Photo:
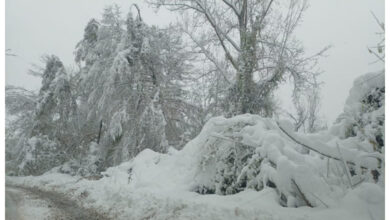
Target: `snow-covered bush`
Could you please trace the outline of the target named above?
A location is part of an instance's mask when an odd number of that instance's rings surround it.
[[[125,120],[126,122],[126,116],[127,116],[125,111],[120,111],[122,112],[117,112],[112,116],[109,128],[109,133],[114,142],[120,139],[123,133],[122,124]]]
[[[68,174],[73,176],[76,175],[85,176],[98,175],[103,171],[105,170],[104,159],[100,157],[101,153],[99,151],[99,145],[92,141],[88,147],[88,150],[83,154],[80,155],[76,158],[74,158],[61,165],[58,169],[59,172],[62,173]]]
[[[284,134],[276,122],[271,119],[253,115],[241,115],[229,119],[221,118],[214,118],[207,123],[198,138],[204,140],[198,146],[199,162],[193,190],[202,194],[215,193],[221,195],[234,194],[247,189],[261,190],[265,187],[273,187],[279,194],[279,200],[282,205],[295,207],[304,205],[311,206],[323,205],[317,197],[327,197],[330,192],[330,186],[320,177],[326,175],[326,162],[315,154],[300,154],[301,147]],[[285,129],[289,126],[284,124]]]
[[[335,124],[336,128],[340,127],[344,130],[344,134],[338,129],[335,134],[343,138],[358,136],[364,139],[371,139],[370,141],[376,142],[379,148],[383,147],[383,140],[376,141],[381,137],[368,137],[374,133],[383,133],[383,129],[384,115],[385,90],[384,71],[379,72],[366,74],[356,79],[348,97],[344,108],[344,112],[340,115]]]
[[[374,99],[369,97],[373,91],[382,92],[373,87],[365,89],[352,88],[351,95],[357,94],[353,90],[365,91],[356,102],[347,101],[347,110],[354,104],[359,107],[352,111],[344,112],[345,120],[337,122],[330,130],[312,134],[294,132],[294,126],[287,121],[277,121],[273,119],[249,114],[241,115],[230,118],[218,117],[212,118],[207,122],[198,136],[186,144],[181,151],[169,150],[167,154],[158,153],[148,149],[144,150],[128,163],[122,165],[128,174],[126,181],[133,190],[145,188],[167,191],[182,190],[196,192],[200,194],[214,194],[226,196],[248,190],[265,191],[274,190],[275,194],[280,205],[290,207],[308,206],[313,207],[328,207],[335,204],[342,198],[348,199],[349,192],[358,191],[363,187],[370,186],[376,194],[383,189],[383,174],[376,181],[375,172],[382,173],[384,158],[383,152],[376,151],[367,139],[356,136],[345,136],[346,130],[351,123],[347,119],[351,119],[354,112],[362,112],[362,103],[368,103],[361,100],[380,100],[384,95],[376,95]],[[372,108],[367,107],[364,114],[379,115],[380,105],[376,104]],[[382,101],[374,101],[373,103],[382,103]]]
[[[24,148],[22,152],[18,158],[18,168],[17,175],[40,175],[54,167],[58,166],[65,162],[67,158],[65,152],[61,151],[57,143],[49,139],[48,136],[34,136],[27,140],[24,144]]]
[[[259,191],[269,188],[273,188],[278,196],[279,205],[291,207],[307,206],[314,207],[318,206],[327,207],[337,201],[363,182],[372,182],[372,176],[370,171],[378,169],[378,153],[357,148],[351,148],[350,145],[364,145],[364,142],[356,140],[342,139],[328,131],[315,134],[305,134],[294,132],[293,125],[286,121],[275,122],[275,120],[254,115],[247,114],[228,118],[218,117],[210,119],[196,138],[192,140],[180,151],[168,151],[168,154],[161,154],[148,150],[144,150],[129,163],[127,169],[132,171],[129,177],[129,184],[134,187],[155,186],[159,189],[163,188],[170,190],[183,187],[188,190],[202,194],[211,194],[226,195],[235,194],[248,189]]]
[[[371,170],[369,177],[375,182],[380,180],[383,184],[383,175],[384,161],[381,159],[384,158],[385,127],[384,123],[385,117],[385,88],[384,71],[379,71],[381,72],[369,73],[364,75],[356,79],[345,104],[344,111],[339,117],[334,125],[330,129],[331,134],[340,138],[339,142],[345,145],[349,148],[369,153],[378,152],[381,156],[377,157],[378,169]],[[363,172],[355,167],[351,167],[353,174]]]

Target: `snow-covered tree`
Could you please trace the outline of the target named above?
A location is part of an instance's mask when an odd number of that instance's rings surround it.
[[[321,99],[320,94],[320,83],[317,82],[317,80],[313,80],[314,82],[310,85],[303,88],[295,89],[292,96],[293,102],[295,109],[295,113],[288,111],[286,113],[289,119],[293,120],[294,128],[295,131],[301,131],[305,133],[314,133],[326,129],[327,126],[323,119],[320,115],[320,104]]]
[[[54,55],[46,57],[46,67],[42,75],[42,85],[38,97],[34,128],[31,135],[47,135],[51,138],[56,138],[63,146],[71,147],[71,140],[75,137],[71,134],[77,133],[77,127],[75,127],[75,122],[77,113],[76,110],[76,104],[71,89],[69,78],[61,61]]]
[[[34,113],[35,105],[36,107],[37,95],[33,92],[29,91],[23,88],[12,86],[6,86],[5,91],[6,122],[5,129],[5,146],[6,174],[17,174],[17,170],[16,168],[18,164],[18,156],[23,149],[23,143],[26,138],[31,131],[33,127]]]
[[[158,151],[164,151],[170,146],[181,147],[184,143],[183,138],[189,128],[191,105],[187,102],[185,86],[185,75],[191,70],[191,65],[187,62],[190,55],[184,48],[179,31],[172,26],[162,29],[153,26],[149,26],[143,22],[139,10],[136,16],[130,11],[124,20],[115,6],[106,8],[101,21],[89,22],[85,30],[84,38],[76,48],[76,54],[82,54],[86,51],[92,56],[76,56],[76,60],[80,65],[81,69],[80,74],[76,76],[77,80],[79,107],[82,120],[81,124],[81,136],[84,154],[88,154],[91,142],[95,142],[99,139],[99,145],[93,145],[97,152],[95,159],[104,161],[101,165],[105,167],[117,164],[134,156],[143,149],[148,148]],[[88,43],[92,32],[93,45]]]
[[[75,58],[76,62],[85,61],[86,64],[89,65],[95,60],[97,55],[95,51],[94,50],[98,35],[99,25],[99,24],[95,19],[91,19],[84,30],[84,37],[82,41],[78,43],[76,47],[77,49],[75,53]]]
[[[25,175],[31,174],[36,175],[40,174],[52,168],[61,164],[76,154],[75,150],[77,141],[76,135],[78,131],[76,124],[77,108],[71,89],[69,78],[62,63],[57,56],[45,56],[45,67],[42,72],[37,75],[42,75],[42,85],[38,95],[32,93],[25,90],[9,87],[6,92],[7,102],[7,111],[16,118],[11,121],[8,127],[14,135],[19,135],[19,137],[15,137],[8,136],[7,142],[15,144],[12,159],[14,164],[9,168],[18,174]],[[10,142],[13,138],[16,142]]]
[[[301,45],[292,35],[294,30],[298,25],[307,6],[307,2],[294,0],[286,2],[282,1],[266,0],[259,1],[255,0],[225,0],[221,1],[211,0],[177,0],[172,1],[160,0],[150,0],[149,2],[157,7],[164,6],[173,11],[183,12],[184,15],[188,15],[184,25],[183,30],[190,38],[207,59],[217,68],[220,73],[225,75],[227,80],[232,81],[230,75],[235,72],[235,77],[226,98],[227,112],[234,115],[244,113],[259,113],[266,116],[272,115],[274,108],[272,94],[279,84],[289,76],[293,77],[295,81],[305,82],[313,72],[312,65],[320,53],[311,57],[304,57],[304,51]]]

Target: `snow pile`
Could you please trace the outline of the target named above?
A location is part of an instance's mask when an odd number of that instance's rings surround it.
[[[305,136],[296,134],[290,131],[289,124],[285,122],[277,123],[271,119],[247,114],[228,119],[221,117],[211,119],[197,137],[191,141],[180,152],[171,148],[165,155],[148,149],[143,151],[132,160],[102,172],[103,177],[90,178],[74,177],[62,174],[58,174],[56,170],[39,177],[17,177],[7,178],[7,183],[34,186],[47,190],[56,190],[67,194],[88,208],[94,208],[106,213],[117,219],[268,219],[351,219],[382,219],[384,214],[384,188],[374,183],[365,182],[351,188],[343,171],[344,165],[341,161],[334,160],[330,164],[325,156],[313,151],[307,152],[291,138],[298,139],[306,144],[313,144]],[[324,144],[317,147],[316,150],[328,153],[334,151]],[[343,152],[349,152],[341,146]],[[287,208],[283,206],[294,207],[299,208]]]
[[[38,187],[44,190],[53,190],[65,193],[80,204],[88,208],[94,208],[103,213],[109,214],[113,219],[225,219],[263,219],[276,220],[289,219],[293,220],[310,219],[314,220],[337,219],[352,219],[356,220],[373,219],[384,219],[384,198],[383,189],[374,183],[364,183],[354,189],[348,191],[344,197],[337,201],[326,201],[328,207],[310,208],[306,207],[294,208],[285,208],[279,205],[278,199],[279,195],[274,189],[267,187],[260,191],[248,189],[233,195],[200,195],[189,190],[184,186],[190,175],[184,171],[180,177],[178,170],[169,170],[168,161],[176,157],[179,152],[168,155],[159,154],[149,150],[144,150],[136,160],[124,163],[119,166],[111,168],[105,172],[103,178],[96,180],[82,178],[53,172],[37,177],[7,177],[7,183],[32,187]],[[181,171],[188,170],[190,166],[186,165]],[[162,165],[157,164],[165,164],[165,171]],[[158,169],[152,172],[153,167]],[[176,179],[181,181],[175,183]]]
[[[344,111],[329,130],[325,132],[309,136],[310,138],[329,145],[338,145],[343,146],[350,151],[358,152],[360,154],[353,154],[355,157],[355,166],[350,166],[351,173],[361,175],[366,181],[375,182],[384,186],[384,162],[385,150],[384,146],[385,134],[384,135],[385,128],[384,124],[385,116],[385,88],[384,71],[366,74],[356,79],[353,87],[350,91],[350,94],[346,101]],[[370,161],[370,164],[362,164],[368,161]]]
[[[118,219],[319,219],[384,219],[384,186],[383,182],[384,148],[378,140],[376,131],[383,132],[384,108],[384,91],[382,76],[369,74],[358,79],[347,101],[344,113],[329,131],[308,135],[293,132],[292,125],[287,121],[277,122],[271,119],[249,114],[229,118],[217,117],[208,121],[199,135],[188,143],[180,151],[170,148],[166,154],[158,153],[148,149],[142,151],[133,159],[118,166],[109,168],[93,181],[80,177],[58,174],[56,170],[39,177],[7,177],[9,183],[40,187],[47,190],[57,190],[66,193],[83,204],[103,211]]]
[[[332,135],[337,136],[343,139],[351,137],[357,137],[360,142],[366,141],[371,143],[376,151],[381,151],[381,149],[384,145],[384,128],[385,104],[384,106],[385,98],[385,86],[384,71],[366,74],[356,79],[348,97],[344,108],[344,112],[340,115],[335,124],[330,130]]]
[[[345,112],[349,112],[358,111],[361,107],[360,102],[372,92],[372,90],[377,88],[381,89],[385,87],[385,73],[383,69],[382,71],[371,73],[366,74],[359,77],[354,81],[354,85],[350,91],[349,97],[347,98],[346,103],[344,110]]]

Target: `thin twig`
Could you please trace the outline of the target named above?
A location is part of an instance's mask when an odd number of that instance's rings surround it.
[[[340,155],[340,157],[342,161],[344,170],[347,176],[350,187],[353,188],[351,176],[349,169],[346,162],[343,157],[340,150],[339,144],[336,141],[336,146]]]
[[[316,195],[313,193],[311,193],[314,197],[320,201],[326,208],[329,208],[329,206],[322,200]]]
[[[312,207],[314,206],[310,203],[310,202],[306,197],[297,184],[293,178],[292,180],[291,180],[293,184],[294,184],[297,189],[299,194],[300,194],[301,198],[303,199],[307,206]]]
[[[276,122],[276,123],[280,130],[292,140],[296,143],[302,146],[319,154],[328,158],[333,159],[338,161],[342,161],[341,159],[324,153],[319,151],[318,150],[303,143],[302,143],[296,139],[285,130],[279,123],[280,122]],[[357,165],[353,162],[351,161],[347,161],[345,162],[351,165]],[[360,167],[364,169],[368,169],[367,167],[361,166]]]

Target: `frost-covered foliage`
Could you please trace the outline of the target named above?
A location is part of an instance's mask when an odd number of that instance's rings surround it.
[[[191,123],[200,120],[192,113],[196,112],[193,104],[189,104],[189,100],[186,76],[191,69],[189,62],[190,54],[186,51],[179,32],[172,26],[161,29],[154,26],[149,26],[142,21],[140,14],[135,16],[130,12],[123,18],[117,5],[105,7],[101,20],[91,19],[86,26],[83,39],[76,45],[75,59],[81,70],[71,75],[67,74],[62,62],[55,56],[48,56],[44,59],[46,67],[34,74],[42,77],[42,86],[37,96],[31,102],[26,95],[19,95],[17,103],[9,91],[7,106],[12,114],[19,114],[18,120],[25,119],[25,128],[12,122],[15,129],[8,129],[8,144],[18,142],[18,146],[22,147],[32,137],[44,137],[57,144],[59,151],[66,153],[67,163],[62,170],[74,174],[88,175],[88,172],[97,173],[108,167],[130,159],[144,149],[149,148],[159,152],[164,152],[171,146],[180,148],[195,135],[202,123]],[[18,128],[23,135],[19,138],[13,135]],[[15,159],[19,149],[8,156]],[[17,160],[16,165],[23,162]]]
[[[341,142],[346,144],[351,148],[371,153],[376,152],[380,154],[382,159],[378,159],[379,170],[373,170],[374,180],[382,183],[383,185],[384,165],[385,129],[385,88],[384,71],[380,71],[378,72],[366,74],[356,79],[350,93],[345,105],[344,111],[339,117],[336,122],[330,130],[330,133],[337,136],[341,139]]]
[[[341,126],[344,132],[340,138],[345,138],[357,136],[362,139],[366,139],[373,144],[374,149],[379,150],[384,146],[384,124],[385,92],[384,71],[367,74],[355,80],[354,85],[346,102],[343,114],[340,115],[335,124]]]
[[[202,140],[198,148],[199,159],[196,173],[194,190],[200,193],[215,193],[221,195],[235,194],[246,189],[262,190],[266,187],[274,187],[279,194],[279,200],[282,205],[294,207],[303,205],[314,206],[322,206],[321,201],[315,197],[326,198],[331,191],[330,186],[321,178],[326,176],[326,162],[315,155],[301,153],[302,147],[287,137],[272,119],[264,119],[258,116],[244,115],[228,119],[216,118],[208,122],[199,136]],[[310,180],[306,179],[310,176]]]
[[[273,189],[277,195],[278,203],[283,206],[292,207],[308,206],[313,207],[328,207],[345,197],[353,190],[370,185],[375,186],[372,192],[377,195],[379,191],[383,191],[384,160],[383,147],[381,152],[365,138],[355,135],[345,136],[348,121],[339,121],[328,130],[313,134],[305,134],[294,132],[294,126],[286,121],[276,122],[272,119],[248,114],[238,116],[228,119],[221,117],[213,118],[207,122],[198,136],[187,144],[181,151],[172,150],[165,154],[161,154],[148,150],[141,152],[128,166],[130,186],[137,187],[159,182],[156,187],[168,190],[182,187],[186,190],[203,194],[231,195],[247,190],[263,191]],[[383,96],[380,89],[376,89],[380,80],[374,83],[372,79],[383,77],[373,74],[368,74],[356,80],[355,85],[346,103],[346,109],[340,118],[348,112],[352,116],[351,112],[366,114],[368,118],[384,116],[377,112],[383,105]],[[369,129],[366,135],[376,133],[376,129]],[[369,122],[364,126],[372,127],[373,123]],[[357,114],[357,119],[362,114]],[[369,106],[367,100],[371,100]],[[361,108],[362,103],[365,107]]]
[[[321,88],[321,84],[314,79],[314,83],[307,86],[296,86],[293,91],[292,99],[295,109],[293,110],[283,110],[284,114],[288,117],[288,119],[293,121],[294,126],[294,130],[306,133],[313,133],[318,132],[322,130],[326,130],[327,126],[326,121],[320,116],[321,98],[320,94]]]
[[[345,219],[384,219],[384,146],[375,148],[381,142],[371,143],[370,138],[374,138],[380,121],[384,116],[383,72],[374,74],[367,74],[356,80],[346,104],[344,112],[336,123],[328,130],[311,134],[296,133],[293,125],[287,121],[278,121],[256,115],[246,114],[230,118],[214,117],[207,122],[198,136],[190,141],[180,151],[169,147],[165,153],[157,152],[150,149],[141,150],[135,157],[117,166],[106,169],[106,161],[102,160],[102,146],[110,146],[91,142],[79,158],[70,160],[60,167],[39,177],[8,178],[11,183],[23,185],[29,184],[44,189],[57,190],[67,193],[76,199],[83,198],[86,204],[103,209],[118,218],[129,219],[149,218],[154,219],[166,218],[181,219],[254,219],[260,216],[266,219],[329,219],[336,216]],[[112,117],[102,141],[106,143],[118,143],[126,136],[128,116],[124,110],[118,110]],[[30,159],[38,147],[46,147],[45,153],[60,147],[44,137],[39,138],[35,137],[30,138],[24,158]],[[85,175],[98,173],[97,181],[90,181],[86,178],[73,177],[56,172]],[[362,133],[349,133],[351,127],[364,128]],[[150,109],[151,113],[162,114],[154,104]],[[356,123],[360,117],[369,119]],[[159,95],[151,98],[157,102]],[[47,155],[39,155],[35,158],[43,158]],[[318,208],[309,210],[306,206]],[[54,166],[54,164],[41,164],[47,166]],[[120,211],[111,207],[121,207]],[[282,207],[298,207],[294,209]],[[157,117],[153,120],[161,120]]]
[[[24,144],[23,149],[20,154],[18,159],[22,162],[18,166],[18,175],[39,175],[51,169],[64,163],[67,157],[65,152],[61,150],[61,149],[57,142],[51,140],[46,136],[34,136],[30,138]]]
[[[274,198],[280,206],[295,207],[305,206],[316,207],[333,207],[351,192],[360,188],[370,186],[376,197],[384,187],[374,181],[370,171],[378,167],[376,155],[361,150],[351,149],[344,141],[337,145],[331,143],[338,138],[327,133],[317,136],[295,133],[291,124],[287,122],[276,122],[272,119],[246,114],[227,119],[222,117],[213,118],[207,122],[200,134],[179,151],[172,149],[166,154],[159,153],[146,149],[129,162],[122,164],[119,168],[128,174],[121,177],[128,187],[136,192],[147,189],[152,191],[169,193],[179,191],[183,193],[194,192],[202,194],[215,194],[221,196],[254,191],[273,192]],[[352,177],[352,172],[345,169],[352,164],[366,169],[365,174],[355,173]],[[112,168],[103,173],[108,177],[117,176],[117,169]],[[326,142],[327,138],[333,141]]]
[[[190,39],[196,52],[202,55],[202,66],[207,60],[213,67],[207,71],[219,74],[222,81],[229,82],[228,88],[224,90],[225,99],[222,105],[227,115],[234,115],[248,113],[271,117],[276,109],[273,94],[277,87],[289,77],[294,80],[294,85],[299,87],[309,82],[316,72],[314,67],[319,56],[323,51],[313,56],[305,57],[302,45],[293,35],[294,31],[302,19],[303,13],[307,7],[307,1],[295,0],[290,1],[228,0],[221,1],[211,0],[148,0],[149,3],[157,8],[165,7],[169,10],[180,13],[183,17],[182,22],[182,30]]]
[[[48,56],[42,73],[42,87],[38,95],[8,89],[6,98],[8,112],[13,115],[7,127],[7,173],[19,175],[39,175],[55,167],[54,171],[72,175],[91,176],[95,175],[102,179],[102,183],[114,183],[137,193],[147,191],[169,194],[173,192],[198,199],[217,198],[222,201],[221,196],[260,195],[268,194],[269,201],[278,207],[329,207],[356,191],[362,194],[375,194],[374,203],[382,204],[380,195],[384,188],[384,72],[364,76],[356,81],[343,113],[330,130],[312,134],[303,134],[296,132],[290,123],[250,114],[240,115],[231,118],[215,117],[208,120],[199,135],[181,148],[214,113],[223,114],[227,94],[221,94],[222,89],[229,87],[226,81],[210,86],[215,80],[219,81],[222,77],[210,77],[205,87],[197,84],[196,93],[188,93],[187,74],[192,67],[189,63],[191,56],[186,50],[178,31],[172,26],[162,29],[144,24],[139,13],[136,17],[130,12],[124,20],[116,6],[105,8],[102,19],[90,21],[85,29],[84,37],[76,47],[75,58],[81,70],[70,77],[58,57]],[[256,87],[251,77],[257,71],[245,70],[245,62],[237,69],[239,79],[230,91],[242,93],[264,92],[258,101],[263,107],[246,106],[255,99],[242,100],[240,96],[227,101],[237,104],[232,113],[258,111],[271,116],[272,108],[272,92],[285,77],[287,66],[296,64],[299,60],[282,61],[301,54],[300,50],[283,55],[279,49],[265,54],[281,55],[270,63],[277,64],[273,72],[264,74],[258,90],[251,87],[247,92],[242,80],[247,80],[249,85]],[[297,81],[305,81],[305,63],[299,70]],[[237,62],[245,61],[237,54]],[[119,189],[113,197],[120,197]],[[210,197],[198,194],[215,194]],[[142,209],[148,205],[141,204]]]
[[[34,123],[34,127],[32,131],[32,135],[47,135],[52,139],[57,139],[64,148],[69,148],[73,143],[74,134],[78,131],[75,122],[77,114],[76,111],[76,104],[71,89],[70,80],[61,61],[55,56],[46,57],[46,67],[42,75],[42,86],[39,93],[36,109],[36,117]]]
[[[62,63],[56,56],[48,56],[44,58],[45,63],[45,67],[40,75],[42,76],[42,86],[38,95],[22,90],[18,90],[10,88],[6,89],[6,102],[7,110],[11,118],[7,127],[8,132],[6,143],[10,153],[7,163],[7,172],[20,175],[38,175],[43,173],[56,166],[60,165],[68,159],[75,155],[75,149],[77,129],[76,124],[76,104],[71,90],[70,81]]]
[[[5,91],[6,116],[5,137],[6,141],[5,142],[6,163],[7,171],[11,168],[16,166],[14,163],[20,149],[24,145],[19,144],[21,137],[25,136],[25,132],[32,128],[34,113],[37,97],[35,93],[31,92],[19,87],[10,86],[6,86]]]
[[[105,168],[130,159],[145,148],[149,148],[163,153],[170,145],[179,148],[186,142],[183,138],[191,129],[189,113],[193,110],[187,102],[184,77],[191,67],[188,63],[189,55],[185,50],[179,33],[171,26],[164,29],[149,26],[143,22],[139,14],[135,16],[130,11],[124,20],[117,6],[111,6],[106,8],[100,21],[92,19],[87,25],[83,39],[76,47],[76,61],[81,65],[81,71],[77,76],[79,109],[82,120],[81,131],[82,146],[84,146],[83,157],[88,157],[88,147],[92,141],[96,143],[99,135],[98,152],[95,158],[103,162]],[[101,122],[103,128],[99,128]]]

